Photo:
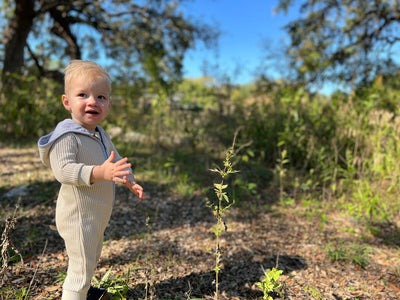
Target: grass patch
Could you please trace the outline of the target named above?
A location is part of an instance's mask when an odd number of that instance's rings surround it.
[[[326,251],[329,259],[332,263],[337,262],[348,262],[356,264],[365,269],[370,261],[369,252],[370,254],[370,249],[367,245],[362,245],[342,242],[338,245],[334,246],[331,244],[327,244]]]

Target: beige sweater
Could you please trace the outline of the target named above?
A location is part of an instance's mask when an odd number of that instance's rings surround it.
[[[70,222],[77,222],[81,223],[83,229],[91,227],[95,223],[102,224],[101,228],[108,223],[111,213],[114,196],[114,183],[109,181],[102,181],[94,184],[90,184],[91,172],[95,165],[101,165],[106,159],[102,149],[99,145],[99,141],[95,137],[72,133],[67,133],[55,142],[49,154],[51,168],[57,180],[62,184],[58,197],[56,215],[56,222],[58,230],[62,233],[64,225],[68,227]],[[114,148],[110,141],[106,147],[108,156]],[[85,213],[80,216],[79,211]],[[120,159],[119,154],[117,160]]]
[[[51,133],[40,138],[38,143],[40,158],[45,165],[51,168],[56,178],[62,185],[60,192],[60,197],[65,198],[83,196],[98,199],[97,203],[106,203],[114,198],[114,183],[105,181],[100,182],[90,185],[90,178],[92,170],[96,165],[101,165],[108,158],[112,151],[116,152],[115,162],[121,159],[108,134],[99,126],[97,127],[98,131],[97,137],[93,136],[84,128],[70,119],[66,119],[58,124],[55,130]]]

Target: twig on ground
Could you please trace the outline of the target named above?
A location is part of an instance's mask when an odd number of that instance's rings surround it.
[[[36,266],[36,267],[35,271],[31,280],[27,291],[24,300],[27,299],[28,299],[29,292],[30,290],[37,273],[39,267],[41,263],[45,252],[48,244],[48,239],[46,239],[44,247],[38,263]]]
[[[0,272],[1,279],[0,286],[1,287],[3,286],[6,280],[4,278],[9,265],[10,258],[9,247],[16,253],[15,254],[19,256],[22,264],[24,264],[23,257],[15,246],[12,239],[11,230],[15,229],[17,212],[19,208],[19,204],[17,204],[13,213],[12,216],[6,217],[5,222],[5,226],[1,237],[2,241],[0,245],[1,250],[2,262],[2,266]]]

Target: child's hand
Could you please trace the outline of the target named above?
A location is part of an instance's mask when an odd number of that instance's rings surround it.
[[[143,199],[145,199],[145,194],[143,192],[143,188],[138,184],[129,180],[127,180],[127,182],[125,184],[139,199],[140,202]]]
[[[130,174],[129,170],[125,170],[131,167],[131,163],[126,163],[128,159],[124,158],[120,160],[115,163],[113,162],[115,158],[115,153],[116,152],[112,151],[109,157],[101,166],[97,166],[93,168],[91,180],[92,183],[99,181],[105,180],[117,182],[126,183],[127,182],[126,175]]]

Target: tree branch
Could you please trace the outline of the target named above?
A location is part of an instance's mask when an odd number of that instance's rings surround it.
[[[67,18],[63,17],[60,11],[53,7],[49,12],[54,21],[53,27],[51,28],[51,32],[63,39],[67,44],[66,52],[71,58],[76,59],[81,59],[81,53],[79,45],[77,44],[77,40],[75,36],[70,29],[70,23]]]

